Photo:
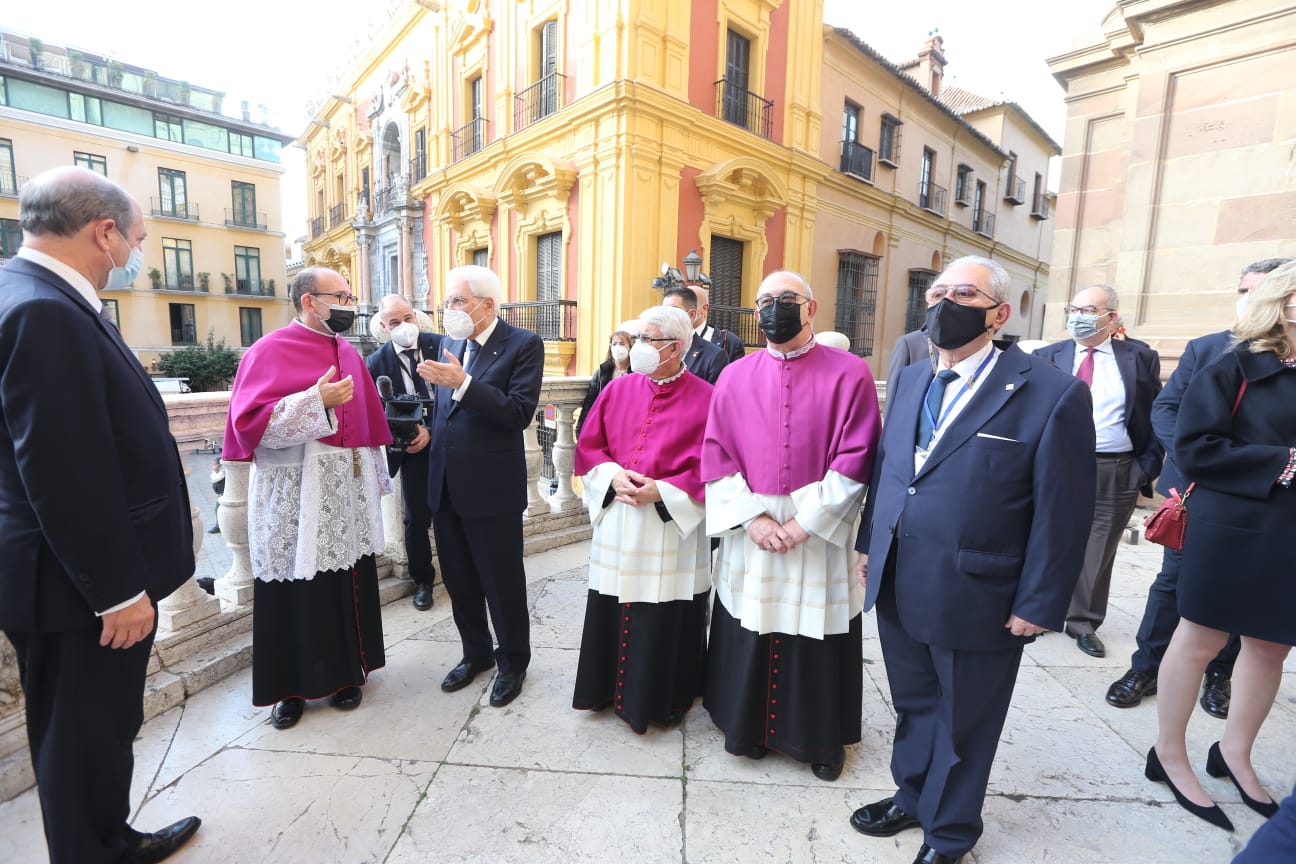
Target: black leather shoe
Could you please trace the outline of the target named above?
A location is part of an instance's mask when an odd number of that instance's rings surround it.
[[[494,661],[476,665],[466,659],[462,659],[446,676],[440,685],[443,692],[454,692],[462,689],[472,682],[477,675],[494,667]]]
[[[356,686],[344,688],[335,693],[330,699],[332,706],[340,710],[347,711],[358,708],[362,700],[362,691],[360,687]]]
[[[749,747],[744,755],[753,760],[760,760],[764,758],[769,754],[769,748],[763,745],[756,744]]]
[[[200,817],[190,816],[176,822],[154,833],[143,833],[131,831],[133,843],[127,859],[134,864],[153,864],[164,860],[188,841],[197,831],[201,823]]]
[[[513,701],[521,692],[523,682],[526,676],[526,671],[519,672],[501,673],[497,676],[491,692],[489,702],[492,707],[503,707]]]
[[[429,609],[433,606],[433,585],[424,583],[418,583],[413,598],[413,606],[420,611],[425,611]]]
[[[836,759],[827,763],[811,763],[811,772],[818,778],[826,782],[832,782],[839,778],[843,770],[845,757],[844,747],[839,749]]]
[[[1218,778],[1228,777],[1233,783],[1239,792],[1244,804],[1257,813],[1267,819],[1277,814],[1280,805],[1273,801],[1264,802],[1251,798],[1242,787],[1225,761],[1219,746],[1219,742],[1215,742],[1209,749],[1206,767],[1207,772],[1210,776]]]
[[[295,725],[301,718],[304,707],[304,700],[299,698],[288,698],[277,703],[272,710],[271,717],[272,726],[276,729],[286,729]]]
[[[937,852],[925,843],[920,848],[918,853],[912,864],[959,864],[963,861],[963,856],[948,856]]]
[[[1208,714],[1219,719],[1227,719],[1231,697],[1231,676],[1223,673],[1208,672],[1205,676],[1200,701],[1200,705]]]
[[[220,528],[218,524],[208,529],[207,532],[209,534],[216,534],[220,533]]]
[[[1101,640],[1094,634],[1074,634],[1067,630],[1067,635],[1075,640],[1079,649],[1084,653],[1095,658],[1100,658],[1105,657],[1105,647]]]
[[[1113,706],[1120,708],[1127,708],[1137,706],[1145,696],[1154,695],[1157,691],[1157,679],[1155,675],[1140,672],[1130,669],[1118,680],[1111,685],[1106,694],[1106,701]]]
[[[917,818],[904,811],[894,803],[894,799],[890,797],[855,810],[850,819],[851,826],[861,833],[876,837],[888,837],[910,828],[921,827]]]

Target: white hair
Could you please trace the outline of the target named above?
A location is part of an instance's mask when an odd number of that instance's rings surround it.
[[[446,275],[446,285],[451,288],[460,282],[465,282],[472,296],[493,299],[497,310],[504,301],[502,290],[498,276],[491,269],[478,265],[465,265],[451,269]]]
[[[680,342],[682,347],[687,350],[691,343],[694,333],[694,329],[687,314],[682,309],[672,306],[656,306],[644,311],[640,316],[639,321],[641,325],[650,324],[656,326],[664,337]]]
[[[981,256],[970,255],[959,258],[947,265],[944,273],[960,265],[978,265],[988,270],[990,274],[990,288],[995,300],[1000,303],[1009,303],[1011,299],[1009,293],[1011,279],[1005,268],[997,262]]]

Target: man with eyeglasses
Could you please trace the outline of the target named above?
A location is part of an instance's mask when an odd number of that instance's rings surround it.
[[[297,316],[286,326],[259,339],[242,358],[233,386],[222,455],[225,461],[252,461],[248,506],[249,547],[254,580],[253,659],[253,704],[272,705],[271,724],[285,730],[300,721],[306,699],[328,698],[339,711],[358,708],[369,674],[384,665],[385,658],[375,556],[384,550],[380,498],[392,489],[383,448],[392,441],[378,392],[357,350],[342,337],[355,320],[354,298],[344,277],[333,271],[312,266],[295,275],[288,289]]]
[[[782,271],[770,274],[759,287],[755,302],[767,347],[728,367],[713,391],[701,457],[708,533],[721,537],[705,679],[704,705],[724,735],[728,753],[760,760],[772,749],[808,765],[815,776],[830,783],[841,775],[847,746],[861,739],[862,680],[861,589],[850,576],[849,541],[874,456],[880,423],[875,384],[866,362],[850,353],[816,344],[812,324],[818,307],[808,283],[798,274]]]
[[[887,678],[897,719],[891,762],[895,794],[855,810],[850,824],[872,837],[889,837],[907,829],[921,829],[924,836],[914,864],[957,864],[975,845],[983,831],[982,805],[1025,645],[1047,630],[1060,627],[1080,568],[1087,531],[1074,523],[1073,512],[1089,512],[1093,498],[1093,432],[1088,389],[1047,363],[993,337],[1010,319],[1010,280],[1002,265],[971,255],[952,262],[929,289],[926,332],[940,354],[937,374],[927,362],[908,365],[897,375],[858,536],[856,572],[866,591],[864,609],[875,608]]]
[[[1034,353],[1084,382],[1090,388],[1093,402],[1092,419],[1096,434],[1097,492],[1084,564],[1066,619],[1064,631],[1084,654],[1099,658],[1105,656],[1105,647],[1096,632],[1104,621],[1116,550],[1140,494],[1153,495],[1152,482],[1160,472],[1164,449],[1152,430],[1151,417],[1152,402],[1161,389],[1159,356],[1142,341],[1112,339],[1118,317],[1118,295],[1113,288],[1097,284],[1078,292],[1067,310],[1066,326],[1072,338],[1037,349]]]
[[[417,366],[420,376],[435,389],[436,410],[429,453],[428,497],[444,580],[464,654],[441,682],[441,690],[452,693],[469,685],[477,675],[499,665],[489,704],[504,707],[520,694],[531,655],[521,519],[528,500],[523,435],[536,414],[544,363],[544,345],[539,336],[498,318],[503,295],[498,277],[486,267],[466,265],[447,273],[444,312],[446,335],[441,360],[425,360]],[[495,640],[487,623],[488,608]]]
[[[1182,552],[1166,547],[1161,569],[1149,589],[1145,609],[1136,638],[1137,647],[1131,658],[1130,668],[1107,690],[1106,701],[1117,708],[1138,706],[1142,698],[1156,693],[1159,667],[1178,622],[1177,583],[1183,559]],[[1232,331],[1228,329],[1189,340],[1174,371],[1151,407],[1151,421],[1154,432],[1165,448],[1166,456],[1156,488],[1157,493],[1168,496],[1172,488],[1183,494],[1189,483],[1175,461],[1173,449],[1175,427],[1183,395],[1196,374],[1210,366],[1233,343]],[[1239,639],[1235,634],[1207,667],[1199,702],[1205,712],[1219,719],[1227,719],[1231,693],[1231,675],[1239,647]],[[1292,260],[1288,258],[1270,258],[1256,261],[1243,268],[1236,291],[1235,311],[1238,318],[1244,312],[1251,289],[1269,273]]]

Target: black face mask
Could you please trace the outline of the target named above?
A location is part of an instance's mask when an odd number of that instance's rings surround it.
[[[351,328],[356,316],[356,308],[349,306],[341,306],[330,304],[328,318],[322,319],[324,324],[335,333],[345,332]]]
[[[939,349],[952,350],[960,348],[982,335],[988,329],[985,323],[985,314],[990,309],[996,308],[999,304],[989,307],[960,305],[944,297],[939,303],[927,309],[924,329],[928,337]]]
[[[775,344],[784,344],[795,338],[803,328],[800,313],[801,304],[779,301],[775,301],[759,311],[759,325],[767,340]]]

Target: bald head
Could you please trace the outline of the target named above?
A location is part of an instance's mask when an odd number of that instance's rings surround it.
[[[142,215],[137,205],[124,189],[101,175],[85,168],[66,166],[44,172],[25,184],[20,197],[20,224],[23,231],[33,237],[72,237],[95,220],[112,219],[117,229],[125,235]]]
[[[398,294],[388,294],[381,299],[379,306],[379,316],[382,327],[390,332],[402,323],[417,323],[415,313],[411,303],[404,297]]]

